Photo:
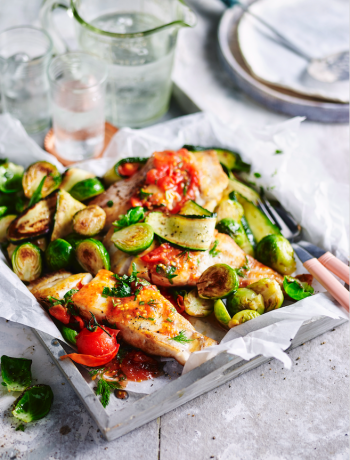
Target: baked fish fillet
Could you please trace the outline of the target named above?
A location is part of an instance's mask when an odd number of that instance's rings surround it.
[[[145,286],[137,296],[136,301],[134,295],[126,298],[108,297],[103,297],[102,292],[104,287],[114,288],[116,280],[112,272],[105,270],[100,270],[93,280],[72,296],[73,303],[79,310],[82,317],[90,320],[92,312],[100,323],[105,320],[114,325],[120,330],[120,334],[125,341],[131,345],[153,355],[175,358],[178,362],[184,365],[192,352],[217,344],[217,342],[195,331],[194,327],[181,315],[177,311],[169,301],[163,297],[155,286]]]
[[[106,219],[105,230],[108,230],[114,221],[118,219],[121,214],[125,214],[130,207],[130,198],[137,193],[144,183],[147,172],[154,167],[154,159],[152,155],[145,165],[135,174],[129,179],[125,179],[117,182],[111,186],[103,193],[98,196],[90,202],[103,208],[106,213]],[[201,152],[190,153],[191,158],[198,171],[199,177],[199,194],[196,201],[203,206],[212,211],[220,201],[223,193],[228,184],[228,177],[224,172],[216,155],[215,151],[210,150]],[[106,206],[109,201],[114,202],[112,207]]]
[[[92,275],[89,273],[73,274],[65,270],[62,270],[46,275],[28,285],[28,288],[40,303],[44,306],[50,306],[50,303],[46,300],[48,296],[51,296],[61,300],[68,291],[72,289],[80,289],[92,280]]]
[[[162,270],[157,269],[158,264],[152,263],[145,263],[142,259],[144,253],[132,259],[128,272],[130,274],[132,270],[132,263],[135,263],[140,277],[145,278],[153,284],[161,286],[187,286],[196,285],[201,275],[206,269],[215,264],[222,263],[226,264],[234,268],[241,268],[247,266],[247,269],[242,269],[243,277],[239,277],[240,283],[240,287],[244,287],[260,279],[265,278],[275,279],[281,286],[283,283],[283,277],[275,271],[259,262],[251,256],[246,255],[242,249],[237,245],[231,237],[225,234],[217,233],[215,239],[218,243],[215,249],[215,255],[211,255],[209,251],[185,251],[174,248],[164,265],[170,265],[176,267],[175,277],[170,280],[165,276]],[[115,263],[114,268],[126,268],[125,263],[122,267]]]

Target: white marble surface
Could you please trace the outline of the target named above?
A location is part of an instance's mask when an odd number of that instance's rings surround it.
[[[0,458],[6,460],[18,458],[29,460],[103,459],[190,460],[214,459],[219,460],[267,460],[332,459],[341,460],[349,458],[348,425],[349,416],[348,397],[348,345],[349,325],[344,325],[309,342],[290,353],[293,363],[291,371],[284,370],[279,362],[272,361],[194,400],[118,440],[108,443],[101,438],[96,426],[29,328],[0,320],[0,353],[33,358],[34,378],[51,385],[55,396],[53,407],[48,417],[29,426],[24,433],[14,429],[18,424],[9,414],[8,408],[14,399],[0,389]],[[216,48],[216,29],[223,7],[219,0],[190,0],[198,15],[198,27],[181,33],[174,78],[177,85],[191,95],[192,103],[183,104],[186,110],[199,108],[212,111],[229,125],[245,124],[262,125],[285,120],[284,116],[267,111],[236,90],[219,63]],[[340,182],[349,182],[348,127],[343,125],[328,125],[305,122],[301,130],[300,143],[305,155],[316,155],[321,157],[325,168],[329,168]],[[41,0],[0,0],[0,31],[6,27],[35,21]],[[174,103],[167,118],[180,115],[181,111]]]

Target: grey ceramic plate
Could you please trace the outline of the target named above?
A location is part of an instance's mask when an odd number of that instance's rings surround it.
[[[289,90],[276,87],[271,84],[261,82],[253,77],[243,59],[238,42],[237,32],[237,28],[239,21],[243,14],[242,10],[237,6],[227,10],[222,17],[218,31],[218,40],[220,56],[226,69],[237,86],[247,94],[260,103],[271,110],[293,116],[304,116],[313,121],[345,123],[349,121],[349,104],[345,104],[326,102],[306,96],[302,96]]]

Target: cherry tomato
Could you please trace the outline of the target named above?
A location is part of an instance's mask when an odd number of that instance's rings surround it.
[[[152,251],[141,257],[141,259],[143,262],[155,264],[162,263],[166,265],[173,259],[173,257],[181,253],[181,250],[175,248],[168,243],[163,243],[162,245]]]
[[[119,331],[105,327],[104,328],[111,336],[111,337],[105,332],[100,328],[98,327],[94,332],[90,332],[86,327],[77,335],[76,340],[77,347],[79,353],[98,357],[112,353],[116,349],[118,345],[116,340],[116,336]]]
[[[52,306],[49,310],[49,314],[64,324],[68,324],[71,320],[71,316],[69,313],[67,308],[61,305],[54,305],[56,306]]]
[[[119,166],[118,169],[119,174],[123,176],[129,176],[129,177],[135,174],[139,169],[140,165],[137,163],[126,163],[124,164]]]

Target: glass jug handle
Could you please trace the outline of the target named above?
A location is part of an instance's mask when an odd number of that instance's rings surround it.
[[[42,26],[50,36],[53,42],[54,48],[57,54],[61,54],[69,51],[69,47],[57,30],[54,23],[52,14],[55,9],[59,8],[63,9],[67,11],[67,15],[70,16],[69,0],[60,0],[58,3],[57,0],[46,0],[43,5],[40,11],[40,21]]]

